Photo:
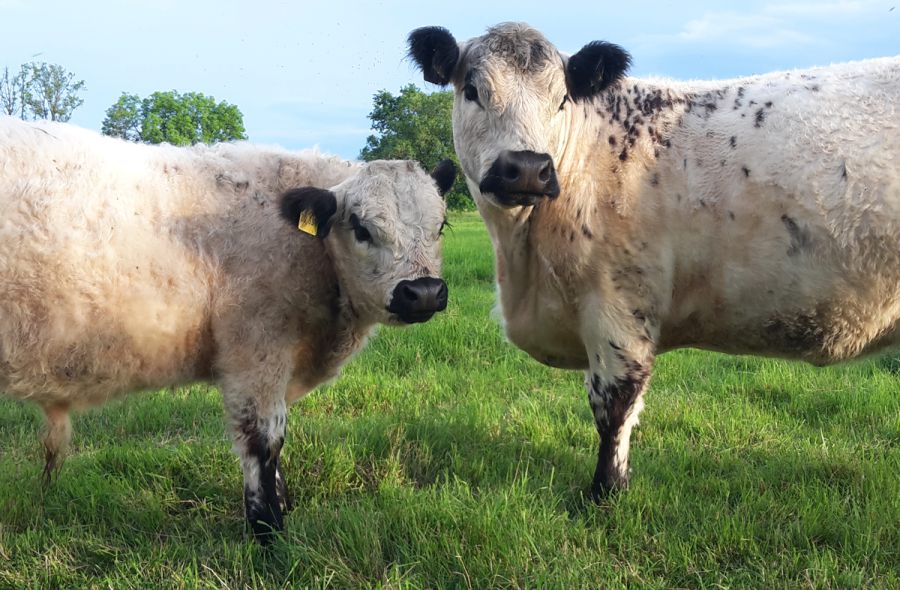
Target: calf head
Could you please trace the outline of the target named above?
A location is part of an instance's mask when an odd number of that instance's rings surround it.
[[[327,249],[334,262],[342,290],[356,315],[365,323],[407,324],[427,321],[437,312],[446,309],[448,292],[445,282],[439,277],[441,268],[440,238],[446,222],[443,194],[453,185],[455,169],[451,160],[444,160],[429,176],[413,161],[376,161],[365,164],[356,175],[329,190],[310,187],[291,190],[282,197],[282,215],[292,224],[324,241]]]
[[[459,44],[447,30],[439,27],[419,28],[409,35],[409,54],[422,71],[426,81],[442,85],[453,84],[455,88],[453,115],[454,144],[473,196],[502,207],[534,205],[544,198],[556,199],[561,190],[555,163],[563,153],[572,123],[565,114],[573,102],[593,99],[623,77],[630,63],[630,56],[618,46],[605,42],[593,41],[571,57],[564,56],[535,29],[520,23],[505,23],[489,29],[486,35]]]

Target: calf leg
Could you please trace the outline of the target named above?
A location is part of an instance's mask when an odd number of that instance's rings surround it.
[[[276,465],[276,470],[275,474],[276,480],[276,491],[283,514],[291,511],[293,507],[293,501],[285,480],[282,468],[280,455]]]
[[[244,494],[245,514],[254,535],[263,543],[268,543],[273,533],[283,529],[283,514],[278,492],[278,472],[279,456],[284,440],[286,413],[284,403],[261,406],[257,400],[248,400],[242,407],[232,414],[234,449],[240,458],[244,479]]]
[[[631,432],[643,407],[643,394],[649,382],[652,359],[637,361],[619,347],[610,342],[612,362],[605,363],[605,367],[594,366],[586,377],[586,386],[600,440],[597,464],[591,488],[591,499],[598,500],[608,495],[611,490],[627,488],[629,477],[629,453]],[[604,358],[598,353],[597,358]]]
[[[42,478],[45,486],[50,484],[54,473],[61,467],[72,432],[68,405],[64,404],[45,405],[46,428],[43,439],[45,454],[45,464]]]
[[[223,397],[230,420],[235,453],[239,456],[243,473],[245,514],[253,534],[262,544],[271,542],[274,533],[283,529],[282,499],[286,491],[279,469],[279,457],[284,441],[286,421],[286,406],[284,396],[287,380],[278,378],[284,371],[274,373],[257,374],[252,380],[246,376],[236,379],[226,379],[222,386]]]

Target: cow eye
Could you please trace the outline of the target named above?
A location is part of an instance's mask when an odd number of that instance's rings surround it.
[[[471,101],[478,102],[478,92],[475,86],[471,84],[466,84],[463,90],[464,95],[466,100]]]
[[[566,103],[570,100],[568,94],[565,94],[563,98],[559,107],[559,111],[562,111]]]
[[[354,233],[355,239],[359,242],[372,242],[373,240],[371,234],[360,222],[356,214],[351,214],[350,221]]]
[[[357,241],[362,242],[372,242],[372,237],[370,233],[364,226],[359,226],[354,229],[354,234]]]
[[[443,236],[444,234],[444,230],[447,229],[452,229],[452,227],[448,220],[445,219],[442,223],[439,230],[439,236]]]

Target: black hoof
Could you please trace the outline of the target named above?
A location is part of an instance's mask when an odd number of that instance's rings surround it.
[[[273,541],[275,536],[284,529],[283,515],[281,510],[277,503],[268,506],[259,504],[252,507],[247,506],[247,518],[252,532],[257,541],[263,545],[268,545]]]
[[[608,500],[618,492],[626,490],[629,484],[629,479],[626,477],[618,477],[616,478],[606,478],[600,481],[595,480],[592,485],[590,492],[590,498],[595,503],[602,503]]]

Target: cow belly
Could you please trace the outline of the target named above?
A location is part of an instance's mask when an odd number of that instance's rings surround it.
[[[91,406],[128,391],[169,385],[204,377],[209,373],[213,341],[210,333],[208,273],[163,242],[137,239],[136,244],[147,244],[147,248],[105,248],[94,243],[94,251],[78,260],[65,250],[48,243],[44,255],[36,256],[37,244],[17,257],[4,255],[0,268],[0,378],[8,394],[41,402],[75,402],[82,406]],[[42,273],[29,273],[30,268],[42,268]]]
[[[693,313],[676,322],[664,326],[660,350],[669,350],[682,347],[694,347],[734,354],[748,354],[802,360],[819,366],[837,363],[861,356],[879,352],[900,344],[900,319],[896,310],[859,300],[853,301],[845,300],[836,305],[834,301],[800,309],[785,306],[757,316],[730,314],[720,311],[716,317]]]

